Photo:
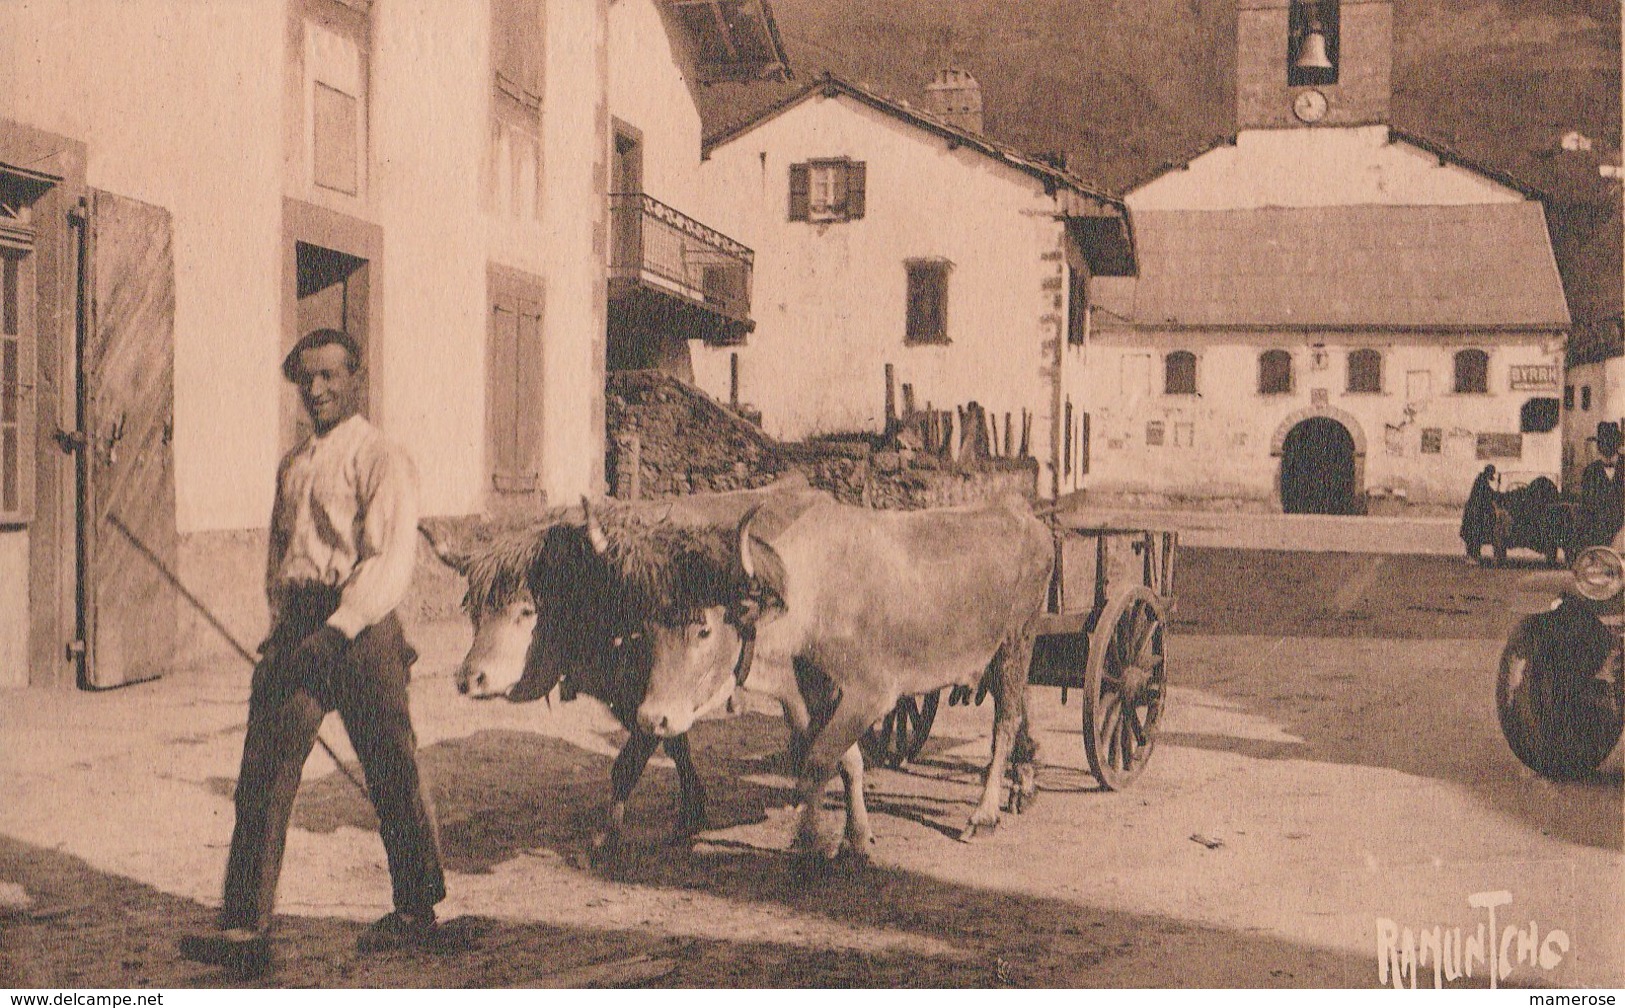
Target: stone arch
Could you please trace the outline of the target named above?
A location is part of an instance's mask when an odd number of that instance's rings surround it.
[[[1287,416],[1277,427],[1272,437],[1270,453],[1277,458],[1283,454],[1286,437],[1294,427],[1303,421],[1312,417],[1323,417],[1337,421],[1348,430],[1354,442],[1354,453],[1357,460],[1363,459],[1367,452],[1367,441],[1361,424],[1354,416],[1342,410],[1328,406],[1310,406],[1295,411]]]

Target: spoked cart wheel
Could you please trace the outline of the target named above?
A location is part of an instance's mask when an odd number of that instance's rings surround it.
[[[915,758],[929,737],[942,695],[942,690],[918,696],[903,696],[892,711],[864,734],[860,740],[860,747],[867,765],[894,769]]]
[[[1082,706],[1082,732],[1090,770],[1105,790],[1122,790],[1140,775],[1154,750],[1157,728],[1166,700],[1166,615],[1161,600],[1148,589],[1137,585],[1111,603],[1103,615],[1091,639]]]

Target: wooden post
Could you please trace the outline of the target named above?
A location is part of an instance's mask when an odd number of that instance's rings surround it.
[[[641,487],[641,438],[640,434],[633,434],[629,448],[630,466],[630,499],[637,500],[642,498]]]
[[[730,352],[730,384],[729,405],[731,409],[737,412],[739,405],[739,393],[740,389],[739,374],[739,356],[737,352]]]
[[[1031,414],[1024,408],[1022,414],[1022,428],[1019,453],[1021,457],[1029,457],[1030,451]]]
[[[894,383],[894,365],[887,362],[884,366],[885,384],[885,397],[884,401],[885,417],[885,434],[888,439],[892,438],[896,432],[897,422]]]
[[[905,419],[913,417],[916,412],[916,405],[912,383],[903,383],[901,387],[903,403],[903,416]]]
[[[1007,411],[1004,415],[1003,444],[1003,455],[1007,457],[1011,456],[1013,450],[1012,431],[1012,417],[1011,413]]]

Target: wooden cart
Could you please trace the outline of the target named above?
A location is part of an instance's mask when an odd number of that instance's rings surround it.
[[[1157,727],[1166,701],[1166,650],[1169,615],[1173,607],[1177,532],[1105,527],[1061,527],[1055,533],[1056,560],[1047,607],[1040,620],[1028,677],[1031,685],[1060,687],[1064,704],[1073,689],[1081,694],[1082,737],[1089,768],[1104,789],[1117,790],[1127,786],[1142,772],[1155,747]],[[916,757],[927,739],[945,691],[901,699],[893,711],[866,734],[860,744],[869,763],[894,767]]]

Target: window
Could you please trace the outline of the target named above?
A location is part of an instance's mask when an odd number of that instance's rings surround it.
[[[859,219],[866,215],[866,163],[851,161],[843,158],[813,161],[791,165],[789,179],[789,220],[824,223]]]
[[[1064,411],[1064,439],[1063,462],[1063,476],[1071,476],[1073,468],[1074,436],[1073,418],[1074,411],[1072,402],[1069,397],[1065,402]]]
[[[1070,264],[1067,268],[1068,279],[1067,330],[1067,340],[1069,345],[1082,345],[1087,342],[1088,326],[1088,275],[1086,270]]]
[[[488,207],[500,216],[520,220],[535,220],[540,214],[541,156],[541,114],[543,79],[543,13],[541,0],[493,0],[491,11],[491,58],[493,74],[488,182]]]
[[[1364,348],[1351,351],[1348,356],[1347,391],[1351,393],[1382,393],[1382,353],[1377,349]]]
[[[1291,353],[1285,350],[1276,349],[1263,352],[1259,358],[1259,393],[1264,394],[1280,394],[1291,393],[1293,384]]]
[[[541,330],[542,294],[540,283],[517,274],[493,269],[489,277],[490,323],[487,376],[489,461],[494,489],[503,494],[531,493],[539,489],[539,452],[543,396]]]
[[[1454,392],[1459,393],[1488,393],[1488,356],[1486,352],[1478,349],[1466,349],[1456,353],[1454,357]]]
[[[497,93],[526,108],[541,109],[543,60],[541,0],[493,0],[491,38],[494,85]]]
[[[1588,411],[1591,409],[1592,391],[1590,385],[1585,385],[1581,387],[1581,411]]]
[[[1520,409],[1520,432],[1525,433],[1545,433],[1556,429],[1560,420],[1559,401],[1554,397],[1539,397],[1527,400]]]
[[[949,262],[941,259],[918,259],[906,261],[907,291],[907,311],[905,340],[906,344],[937,344],[949,342],[946,326]]]
[[[1167,354],[1165,358],[1165,395],[1188,395],[1196,393],[1196,356],[1190,351],[1178,350]]]
[[[1571,384],[1565,384],[1563,390],[1563,409],[1573,409],[1575,405],[1574,386]]]
[[[34,459],[31,441],[33,320],[31,272],[32,257],[24,250],[0,243],[0,523],[20,523],[30,520],[32,507],[32,493],[29,486]]]
[[[335,0],[306,0],[303,61],[305,106],[312,182],[318,187],[356,197],[364,190],[367,135],[370,20],[368,13]]]

